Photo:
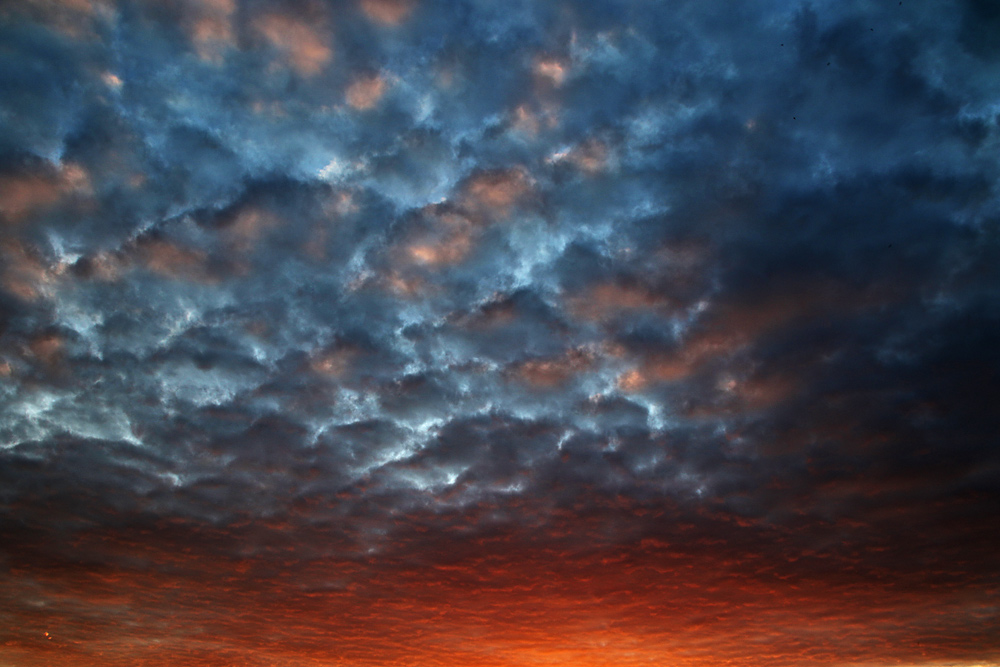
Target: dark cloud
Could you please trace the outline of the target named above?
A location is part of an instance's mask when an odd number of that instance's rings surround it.
[[[37,0],[0,6],[0,577],[0,641],[9,664],[305,665],[328,659],[359,665],[663,664],[986,664],[997,659],[998,417],[998,274],[996,13],[988,3],[758,3],[726,8],[695,2],[494,3],[436,1]]]

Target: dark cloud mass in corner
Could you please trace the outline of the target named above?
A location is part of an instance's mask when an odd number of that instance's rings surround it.
[[[0,666],[406,667],[1000,665],[1000,10],[995,2],[833,0],[740,2],[616,0],[26,0],[0,3]]]

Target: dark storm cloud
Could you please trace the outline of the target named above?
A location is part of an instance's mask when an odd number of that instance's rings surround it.
[[[997,225],[998,61],[989,36],[996,14],[985,3],[756,3],[723,8],[707,3],[300,2],[39,0],[0,8],[0,406],[0,487],[5,639],[15,665],[40,664],[36,627],[59,628],[59,650],[81,663],[153,660],[303,664],[330,651],[357,664],[507,664],[535,659],[574,661],[612,649],[615,665],[676,658],[764,665],[995,660],[999,427],[993,404],[1000,366],[992,336],[1000,324]],[[486,650],[461,648],[475,635]]]

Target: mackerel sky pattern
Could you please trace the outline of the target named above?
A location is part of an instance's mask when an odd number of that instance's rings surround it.
[[[551,0],[27,0],[0,3],[0,666],[311,667],[961,666],[1000,665],[1000,5],[989,0]]]

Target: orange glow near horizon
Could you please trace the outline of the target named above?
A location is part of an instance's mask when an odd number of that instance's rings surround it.
[[[823,559],[805,556],[806,563],[765,566],[769,553],[741,552],[701,536],[685,546],[653,538],[589,553],[557,535],[596,536],[616,524],[622,530],[622,507],[590,526],[569,516],[553,525],[549,540],[539,544],[528,529],[505,531],[471,544],[442,530],[430,538],[419,530],[431,517],[415,515],[380,556],[296,560],[293,547],[275,544],[253,557],[212,556],[210,541],[218,545],[250,533],[208,533],[179,526],[133,534],[102,531],[82,535],[73,545],[79,563],[33,563],[16,559],[11,565],[19,583],[2,598],[16,629],[3,648],[19,667],[35,667],[57,656],[61,665],[190,665],[194,666],[316,664],[518,667],[572,664],[593,667],[656,665],[753,665],[801,667],[837,664],[926,664],[923,654],[938,647],[910,637],[915,628],[945,611],[976,625],[989,613],[990,590],[929,592],[904,584],[906,577],[882,586],[822,575]],[[113,570],[86,560],[96,549],[122,562]],[[268,529],[278,535],[293,527],[277,523]],[[82,604],[90,611],[83,617],[76,612]]]

